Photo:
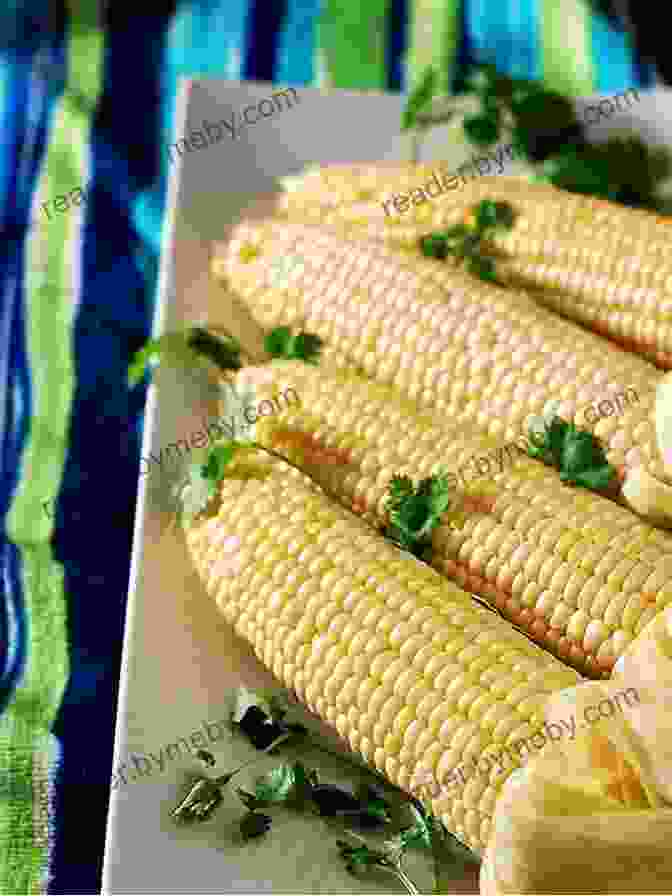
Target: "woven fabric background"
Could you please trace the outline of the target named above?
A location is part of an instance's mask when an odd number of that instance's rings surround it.
[[[578,0],[284,0],[160,0],[141,12],[114,1],[105,15],[96,0],[4,0],[0,14],[0,738],[0,894],[91,893],[99,891],[111,771],[114,728],[136,496],[144,391],[126,389],[127,362],[151,332],[168,161],[161,149],[169,142],[178,78],[193,75],[366,89],[405,90],[432,61],[449,88],[470,62],[493,62],[513,76],[537,78],[572,95],[652,85],[654,71],[638,63],[625,38]]]

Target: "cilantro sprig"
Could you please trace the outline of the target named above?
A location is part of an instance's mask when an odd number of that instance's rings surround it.
[[[600,491],[612,485],[616,477],[616,468],[608,462],[603,448],[599,441],[591,432],[581,429],[552,413],[546,417],[541,428],[530,427],[529,436],[528,454],[559,470],[561,481],[596,491]]]
[[[150,372],[160,364],[186,368],[203,366],[207,363],[213,364],[222,371],[237,370],[241,368],[241,346],[234,337],[195,325],[183,330],[166,333],[160,337],[148,340],[133,356],[128,372],[128,387],[134,387]],[[303,331],[293,334],[289,327],[278,327],[265,336],[265,350],[273,357],[301,361],[316,364],[323,344],[318,336]]]
[[[572,192],[612,200],[629,206],[653,209],[669,213],[669,202],[657,197],[658,184],[670,174],[670,158],[668,153],[657,148],[649,148],[638,136],[613,137],[601,143],[592,143],[587,139],[585,125],[577,118],[572,100],[536,81],[511,78],[502,74],[491,64],[472,68],[461,86],[465,92],[478,97],[480,108],[477,113],[464,118],[463,127],[466,138],[476,148],[485,148],[504,138],[506,128],[516,155],[536,169],[535,180],[548,183]]]
[[[611,200],[631,207],[650,209],[669,215],[672,205],[667,197],[660,195],[660,185],[672,172],[672,160],[666,148],[648,146],[635,134],[615,137],[596,143],[588,141],[585,123],[578,119],[571,99],[537,81],[512,78],[499,72],[494,65],[473,66],[456,89],[458,93],[474,96],[478,101],[478,110],[463,117],[462,126],[466,141],[480,151],[493,146],[500,140],[510,141],[516,156],[533,168],[532,180],[550,184],[572,192]],[[426,70],[416,88],[409,96],[402,114],[401,131],[413,130],[412,161],[418,161],[420,138],[429,125],[449,122],[455,115],[455,103],[450,101],[437,111],[432,106],[434,100],[439,99],[439,77],[432,67]]]
[[[237,370],[241,368],[240,345],[232,336],[216,335],[201,327],[196,326],[180,331],[170,332],[147,341],[144,346],[135,353],[128,370],[128,387],[133,387],[139,383],[149,371],[161,364],[183,367],[203,366],[204,362],[209,362],[224,370]]]
[[[436,231],[420,238],[419,244],[422,255],[444,261],[449,254],[464,262],[466,270],[485,281],[497,282],[495,262],[486,252],[487,248],[485,244],[498,232],[511,229],[514,221],[514,211],[509,203],[490,200],[482,200],[475,207],[468,223],[454,226],[445,231]]]
[[[293,334],[290,328],[282,326],[274,329],[265,336],[264,347],[267,353],[273,357],[288,360],[300,360],[306,363],[316,364],[323,344],[322,340],[316,335],[302,331]]]
[[[381,869],[392,873],[410,894],[420,893],[404,870],[402,862],[407,851],[415,849],[431,852],[433,858],[434,880],[434,893],[444,893],[448,890],[456,871],[477,863],[474,855],[447,831],[442,822],[426,810],[418,800],[412,798],[407,807],[412,819],[412,824],[402,829],[398,834],[387,840],[378,848],[370,847],[363,838],[351,831],[351,837],[359,842],[337,840],[340,855],[350,873],[357,876],[372,869]],[[450,879],[443,879],[448,866],[451,870]]]
[[[292,721],[293,715],[284,692],[252,691],[241,686],[230,698],[229,728],[232,734],[246,737],[260,754],[217,777],[203,775],[192,781],[188,792],[170,814],[176,822],[197,823],[208,820],[224,802],[224,790],[241,771],[277,752],[278,748],[306,745],[354,767],[358,773],[358,782],[352,789],[322,781],[317,770],[309,767],[300,759],[294,758],[283,761],[255,779],[251,789],[238,787],[230,793],[239,800],[244,811],[238,820],[238,834],[243,842],[266,836],[285,811],[306,813],[323,819],[329,828],[343,824],[348,840],[336,839],[339,854],[349,872],[356,875],[376,870],[393,874],[410,894],[421,892],[403,868],[404,857],[409,851],[420,850],[432,853],[434,872],[434,894],[446,892],[448,873],[452,881],[456,871],[477,864],[476,857],[449,834],[441,822],[429,813],[418,800],[411,798],[388,782],[376,771],[361,765],[352,758],[335,753],[324,745],[319,734],[314,734],[304,725]],[[382,845],[372,846],[352,825],[360,829],[372,829],[386,835]],[[196,756],[211,768],[216,760],[207,750],[199,750]],[[393,803],[391,797],[392,792],[399,798]]]
[[[226,476],[228,468],[236,454],[253,448],[255,443],[232,440],[219,440],[211,445],[205,454],[205,461],[193,461],[188,467],[185,478],[178,484],[175,491],[178,499],[178,517],[181,523],[190,524],[197,515],[205,512],[217,494],[220,483]]]
[[[188,525],[199,515],[207,512],[218,492],[220,483],[228,476],[230,466],[235,457],[241,454],[253,454],[258,451],[264,453],[281,461],[305,476],[305,471],[297,464],[281,453],[266,445],[262,445],[251,438],[246,440],[236,440],[221,438],[211,444],[205,453],[201,452],[203,459],[191,463],[184,478],[175,486],[174,493],[178,501],[177,518],[180,523]],[[245,471],[245,475],[263,478],[267,473],[252,462]],[[331,492],[325,485],[321,485],[322,491],[340,504],[339,496]]]
[[[390,521],[385,531],[385,535],[401,547],[420,558],[431,544],[431,533],[438,524],[443,513],[449,508],[451,502],[447,474],[440,470],[439,473],[423,479],[415,486],[410,478],[405,476],[394,476],[390,482],[386,508]]]

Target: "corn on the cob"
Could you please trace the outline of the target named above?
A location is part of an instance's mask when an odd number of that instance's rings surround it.
[[[375,242],[353,243],[317,228],[270,220],[239,225],[230,243],[213,261],[213,272],[239,294],[261,326],[295,325],[321,336],[329,347],[326,357],[339,366],[355,366],[381,382],[392,384],[412,399],[459,424],[476,424],[504,441],[516,440],[551,398],[560,401],[559,415],[585,427],[584,413],[594,404],[634,389],[640,400],[617,416],[604,417],[589,427],[604,442],[608,460],[625,473],[641,466],[659,481],[670,482],[659,454],[652,414],[656,387],[662,376],[653,366],[540,307],[525,294],[485,283],[422,258],[404,259]],[[276,272],[278,259],[285,265],[282,278]]]
[[[417,481],[444,467],[459,482],[457,471],[474,459],[488,457],[488,471],[476,462],[476,476],[455,489],[454,506],[432,536],[432,566],[465,589],[483,597],[542,646],[591,677],[608,677],[614,662],[660,609],[672,602],[672,538],[638,520],[630,512],[593,493],[563,485],[552,471],[513,450],[510,457],[500,441],[436,420],[393,390],[347,372],[331,371],[297,362],[276,362],[260,368],[244,368],[238,375],[238,383],[253,383],[258,399],[268,399],[276,413],[257,418],[256,441],[285,455],[341,501],[379,527],[386,522],[385,499],[392,476],[405,475]],[[300,397],[300,405],[273,400],[290,388]]]
[[[428,179],[437,168],[436,164],[419,164],[390,162],[350,164],[312,167],[300,175],[285,178],[285,190],[278,199],[278,211],[291,215],[303,208],[308,216],[320,214],[320,208],[333,207],[343,202],[352,203],[379,200],[381,193],[397,192],[405,187],[411,189],[423,176]]]
[[[198,517],[186,530],[192,560],[207,590],[235,631],[252,645],[258,658],[318,716],[334,727],[350,746],[389,778],[392,783],[422,799],[466,845],[480,852],[487,843],[491,815],[501,784],[520,760],[513,756],[511,766],[473,775],[463,788],[443,787],[446,775],[464,758],[492,754],[541,728],[547,696],[577,683],[581,678],[432,570],[385,542],[369,526],[326,497],[298,472],[260,453],[238,469],[235,458],[219,488],[215,517]]]
[[[376,183],[373,176],[345,166],[327,166],[321,179],[317,176],[280,200],[280,210],[289,218],[339,228],[381,241],[403,252],[419,253],[419,237],[462,222],[481,199],[510,202],[516,215],[512,230],[495,234],[490,247],[497,257],[498,279],[513,286],[534,289],[534,299],[652,361],[663,369],[672,369],[672,264],[669,259],[672,242],[670,220],[642,211],[513,178],[487,176],[413,206],[402,214],[383,208],[392,193],[403,194],[423,185],[430,176],[428,166],[406,167],[395,187],[394,171],[382,166],[377,180],[379,195],[370,197],[371,189],[362,189],[360,201],[353,201],[360,183]]]

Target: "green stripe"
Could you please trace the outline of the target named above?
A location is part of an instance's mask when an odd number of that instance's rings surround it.
[[[363,3],[359,0],[325,0],[324,9],[317,28],[318,59],[318,83],[322,86],[363,90],[370,89],[385,89],[387,84],[386,55],[386,25],[389,8],[389,0],[367,0]],[[323,74],[319,73],[323,66]]]
[[[33,384],[34,407],[30,430],[22,460],[21,478],[7,521],[8,536],[19,548],[24,578],[24,592],[29,623],[28,659],[25,674],[0,724],[0,779],[11,779],[16,787],[27,784],[27,794],[0,795],[0,893],[28,894],[39,891],[47,860],[47,846],[35,827],[34,800],[44,776],[34,771],[50,750],[49,730],[62,700],[68,673],[66,610],[62,567],[55,561],[49,542],[53,525],[42,504],[55,498],[62,478],[74,388],[74,367],[71,346],[74,301],[69,263],[78,240],[74,206],[62,212],[56,211],[50,201],[86,185],[86,150],[92,115],[102,84],[103,31],[73,24],[69,40],[70,66],[65,94],[58,102],[38,191],[41,201],[49,202],[49,217],[41,206],[37,207],[36,224],[27,241],[27,340]],[[79,15],[85,23],[94,21],[95,0],[87,0],[88,9],[78,1]]]
[[[407,84],[409,92],[417,86],[428,67],[433,65],[438,75],[438,94],[450,94],[460,37],[460,0],[415,0],[406,57]]]
[[[0,786],[0,893],[25,895],[38,892],[47,859],[46,843],[35,836],[34,805],[35,784],[33,770],[36,752],[50,753],[49,728],[61,702],[68,672],[67,661],[65,616],[63,608],[63,571],[53,559],[51,547],[47,544],[19,547],[29,614],[29,661],[25,677],[12,702],[0,721],[0,781],[10,783],[6,791]]]
[[[596,92],[592,55],[591,22],[591,14],[584,0],[541,0],[540,41],[543,80],[546,86],[570,97],[586,96]]]

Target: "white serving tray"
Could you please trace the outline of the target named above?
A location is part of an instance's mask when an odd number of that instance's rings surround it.
[[[393,95],[297,88],[300,101],[288,109],[245,129],[234,141],[226,132],[220,142],[174,157],[163,246],[156,333],[198,320],[223,324],[249,346],[259,345],[260,335],[249,319],[208,276],[212,243],[223,240],[244,209],[256,214],[272,207],[277,178],[299,172],[307,163],[402,159],[407,143],[398,133],[403,99]],[[116,733],[114,770],[133,753],[148,754],[187,737],[195,748],[203,744],[190,737],[207,721],[213,722],[225,716],[224,693],[239,685],[274,686],[273,680],[218,613],[192,569],[180,535],[169,527],[174,515],[170,490],[178,472],[174,459],[140,479]],[[321,825],[301,818],[242,848],[229,845],[228,832],[241,807],[231,797],[204,826],[177,829],[168,816],[184,785],[183,773],[204,768],[182,745],[179,755],[167,758],[162,772],[152,760],[153,772],[111,792],[103,881],[103,893],[401,893],[394,881],[377,886],[358,882],[343,870],[334,851],[334,834],[327,837]],[[202,430],[202,417],[215,414],[204,380],[162,369],[150,389],[142,457]],[[178,99],[174,141],[206,120],[217,121],[280,90],[277,86],[206,79],[183,81]],[[672,143],[672,102],[668,91],[646,93],[626,114],[594,128],[603,133],[633,124],[648,141]],[[459,166],[465,158],[463,149],[446,144],[446,133],[437,130],[424,145],[423,158],[441,157]],[[217,759],[217,770],[229,768],[250,752],[224,738],[208,747]],[[455,881],[454,893],[477,893],[477,879],[473,875]],[[337,781],[342,768],[318,761],[328,779]]]

